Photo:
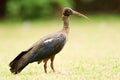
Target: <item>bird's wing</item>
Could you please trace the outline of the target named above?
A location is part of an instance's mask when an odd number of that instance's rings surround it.
[[[33,51],[34,48],[38,46],[44,41],[50,38],[52,38],[58,34],[51,33],[53,34],[50,34],[41,38],[40,40],[35,43],[27,50],[23,51],[16,56],[18,57],[16,57],[10,62],[9,66],[12,67],[10,66],[14,65],[14,63],[21,59],[21,58],[27,54],[28,54],[32,51],[31,50]],[[27,58],[26,57],[26,59],[27,59]]]
[[[34,44],[27,50],[26,51],[22,51],[16,58],[11,61],[9,65],[10,67],[14,65],[14,63],[15,63],[21,59],[22,58],[27,59],[25,60],[29,60],[29,62],[37,61],[39,58],[39,60],[45,58],[49,57],[49,56],[54,54],[60,51],[64,45],[66,41],[66,37],[62,34],[55,33],[57,34],[51,34],[42,38]]]
[[[63,47],[66,41],[66,37],[62,34],[58,35],[60,36],[48,38],[43,40],[41,43],[41,40],[38,44],[34,45],[33,49],[29,52],[31,53],[27,53],[25,57],[29,58],[29,62],[32,62],[47,58],[48,58],[53,55],[54,55],[60,51]]]
[[[59,35],[59,31],[57,32],[55,32],[50,34],[46,36],[44,36],[41,38],[35,43],[30,47],[34,47],[40,45],[43,41],[53,38],[57,37]]]

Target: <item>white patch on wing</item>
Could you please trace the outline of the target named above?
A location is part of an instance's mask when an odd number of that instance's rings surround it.
[[[54,39],[48,39],[43,42],[45,43],[50,42]]]

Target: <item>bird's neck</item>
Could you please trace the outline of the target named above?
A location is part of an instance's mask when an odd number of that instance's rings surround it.
[[[69,16],[62,16],[63,20],[63,31],[68,34],[69,32]]]

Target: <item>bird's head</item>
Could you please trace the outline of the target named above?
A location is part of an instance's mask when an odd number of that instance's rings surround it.
[[[88,17],[76,11],[75,11],[68,7],[65,7],[62,11],[62,15],[65,16],[75,15],[85,17],[83,18],[88,19]]]

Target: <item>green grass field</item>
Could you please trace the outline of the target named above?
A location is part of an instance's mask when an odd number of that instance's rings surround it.
[[[16,75],[14,75],[10,73],[8,63],[14,58],[23,50],[25,50],[29,48],[33,43],[37,41],[43,36],[61,29],[62,27],[62,23],[61,19],[53,20],[46,20],[48,21],[43,20],[30,22],[23,22],[25,23],[14,21],[16,22],[0,22],[0,80],[120,80],[120,16],[103,16],[103,15],[96,18],[96,16],[92,16],[90,17],[91,21],[87,21],[83,19],[75,18],[71,17],[70,24],[71,29],[70,30],[69,39],[63,50],[58,54],[56,55],[54,64],[56,71],[57,72],[53,73],[49,66],[50,65],[48,61],[48,74],[45,74],[44,71],[43,67],[43,63],[42,63],[38,65],[37,63],[33,63],[27,66],[20,74]]]

